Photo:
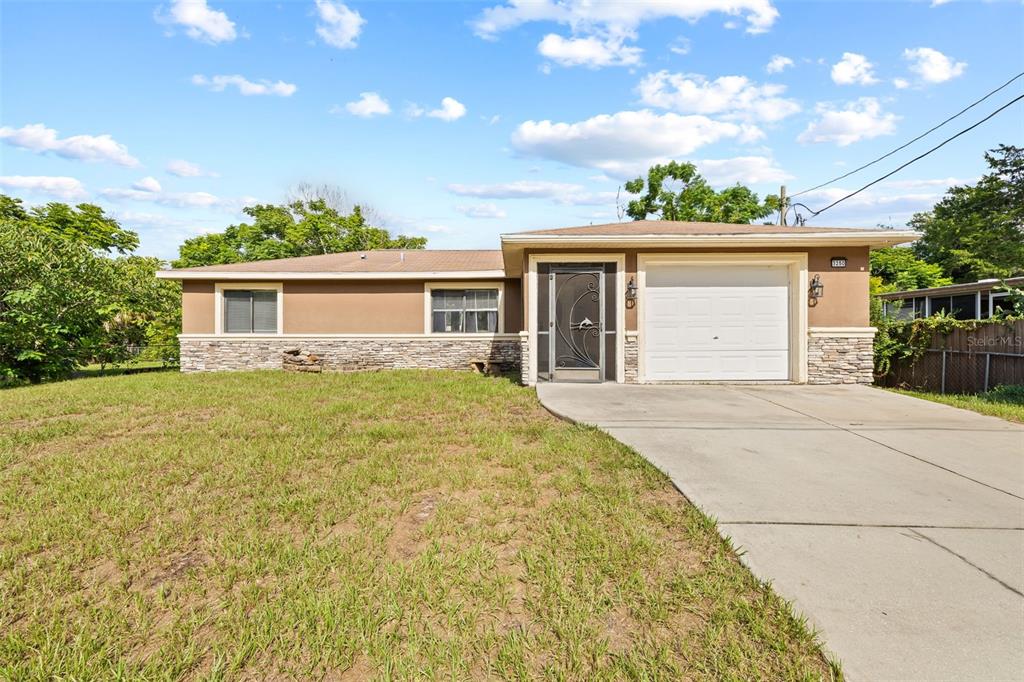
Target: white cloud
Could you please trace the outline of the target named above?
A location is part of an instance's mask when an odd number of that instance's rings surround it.
[[[231,198],[222,198],[206,192],[167,192],[160,190],[154,190],[140,189],[134,186],[130,189],[118,188],[106,188],[99,193],[106,198],[117,201],[123,200],[154,203],[167,206],[182,208],[218,208],[234,210],[239,210],[244,206],[256,203],[256,199],[251,197]]]
[[[415,103],[411,102],[407,102],[404,111],[405,116],[409,118],[418,118],[422,116],[426,113],[426,110]]]
[[[746,19],[748,33],[761,33],[769,30],[779,15],[770,0],[634,0],[630,2],[594,2],[590,0],[511,0],[506,4],[485,9],[472,25],[477,35],[491,40],[502,32],[530,22],[553,22],[571,27],[573,33],[597,33],[612,37],[633,36],[641,23],[668,18],[681,19],[692,23],[713,12],[719,12],[732,16],[740,16]]]
[[[217,173],[210,171],[204,169],[197,164],[189,162],[185,160],[178,159],[169,161],[166,167],[167,172],[178,177],[218,177]]]
[[[457,205],[455,208],[456,211],[468,217],[486,219],[502,219],[507,217],[507,212],[501,209],[494,203],[482,203],[471,205]]]
[[[794,177],[778,167],[773,159],[763,156],[746,156],[724,159],[706,159],[695,162],[699,171],[712,185],[723,186],[738,183],[746,185],[773,182],[781,182]]]
[[[147,176],[133,183],[132,187],[137,190],[148,192],[161,192],[162,188],[159,182],[151,176]]]
[[[426,115],[435,118],[448,122],[454,121],[462,117],[466,114],[466,107],[459,101],[451,97],[443,97],[440,108],[429,111]]]
[[[903,58],[911,62],[909,67],[912,72],[918,75],[921,80],[926,83],[940,83],[950,80],[963,74],[967,66],[967,62],[957,62],[935,49],[924,47],[903,50]]]
[[[792,59],[788,57],[780,55],[773,55],[765,68],[766,72],[771,73],[780,73],[789,67],[793,67],[794,63]]]
[[[375,116],[387,115],[391,113],[390,105],[377,92],[362,92],[358,101],[348,102],[345,106],[346,110],[353,115],[364,118],[369,118]]]
[[[898,89],[907,89],[910,85],[909,81],[903,78],[894,78],[892,82],[894,86]]]
[[[253,82],[240,75],[216,75],[209,78],[201,74],[197,74],[192,77],[192,83],[215,92],[220,92],[231,86],[236,87],[241,95],[246,96],[271,95],[285,97],[289,97],[297,91],[297,86],[280,80],[274,82],[264,79],[257,82]]]
[[[848,103],[840,110],[827,103],[819,103],[816,108],[819,118],[811,123],[797,138],[799,143],[820,143],[831,142],[841,146],[847,146],[857,141],[895,133],[895,123],[899,117],[891,113],[884,113],[877,99],[870,97],[864,97]]]
[[[328,0],[316,0],[317,13],[320,21],[316,27],[316,33],[327,44],[340,49],[351,49],[356,47],[356,42],[366,21],[358,12],[350,9],[343,2],[332,2]]]
[[[565,67],[584,66],[590,68],[596,68],[608,66],[628,66],[640,64],[643,51],[641,48],[624,45],[621,38],[600,39],[596,37],[564,38],[556,34],[548,34],[540,42],[537,49],[541,55]]]
[[[66,200],[73,200],[85,197],[87,193],[82,183],[75,178],[62,176],[0,176],[0,187],[11,190],[50,195]]]
[[[451,234],[455,232],[455,230],[449,226],[438,224],[426,224],[410,230],[412,232],[420,231],[435,234]]]
[[[650,165],[686,156],[703,146],[727,139],[733,139],[741,143],[752,142],[764,136],[757,126],[715,120],[699,115],[684,116],[673,113],[657,114],[649,110],[639,110],[600,115],[578,122],[527,121],[519,125],[512,137],[512,146],[523,155],[549,159],[580,167],[600,169],[614,176],[628,176],[644,170]]]
[[[836,84],[845,85],[870,85],[878,82],[873,73],[874,65],[863,55],[850,52],[844,52],[841,60],[832,66],[831,77]]]
[[[586,190],[581,184],[545,181],[519,180],[510,182],[487,184],[449,184],[447,188],[449,192],[461,196],[504,200],[517,199],[549,199],[555,203],[566,205],[613,205],[617,196],[615,191],[594,192]],[[463,213],[463,206],[455,208]],[[493,208],[495,204],[483,204]]]
[[[778,97],[787,90],[784,85],[769,84],[757,86],[744,76],[723,76],[709,82],[704,76],[693,74],[672,74],[665,70],[644,77],[638,87],[642,102],[650,106],[673,110],[683,113],[708,114],[723,114],[728,118],[774,122],[800,111],[800,107],[794,100]]]
[[[914,213],[928,210],[943,197],[947,188],[953,185],[972,182],[977,179],[938,178],[900,181],[886,181],[848,199],[812,221],[815,225],[849,225],[862,227],[883,224],[903,225]],[[857,186],[845,187],[830,187],[811,191],[801,197],[802,202],[814,208],[821,208],[851,193]]]
[[[178,25],[184,27],[187,35],[196,40],[213,44],[233,41],[237,36],[235,25],[223,11],[211,9],[207,4],[206,0],[172,0],[169,13],[165,16],[158,11],[157,18],[161,23]]]
[[[448,184],[447,189],[454,194],[467,197],[499,199],[550,198],[556,198],[561,196],[582,192],[582,185],[544,181],[531,181],[525,180],[502,183],[469,185],[465,184]]]
[[[4,139],[11,145],[39,153],[51,152],[61,157],[85,161],[107,161],[127,167],[136,167],[140,165],[139,161],[129,154],[125,146],[117,142],[108,134],[95,136],[87,135],[77,135],[61,139],[58,135],[58,131],[47,127],[43,124],[30,124],[18,129],[4,126],[0,128],[0,139]]]
[[[687,38],[683,37],[679,37],[670,44],[668,50],[673,53],[682,56],[689,54],[691,50],[691,41]]]

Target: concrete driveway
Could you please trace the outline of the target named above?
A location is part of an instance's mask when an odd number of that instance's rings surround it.
[[[666,473],[690,500],[718,520],[720,529],[743,553],[744,563],[810,618],[853,680],[930,679],[969,680],[1024,679],[1024,427],[997,419],[864,386],[579,385],[545,384],[537,391],[547,409],[575,421],[596,425],[633,448]]]

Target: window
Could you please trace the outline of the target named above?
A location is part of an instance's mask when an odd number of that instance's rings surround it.
[[[997,314],[1001,311],[1008,313],[1013,312],[1013,305],[1007,293],[990,293],[990,303],[993,316]]]
[[[431,331],[435,333],[496,333],[498,329],[498,289],[433,289],[431,293]]]
[[[972,293],[965,295],[953,296],[951,303],[953,316],[957,319],[961,320],[976,319],[976,295]]]
[[[225,333],[278,333],[278,290],[231,290],[223,290],[223,328]]]
[[[937,315],[942,311],[948,313],[952,311],[952,300],[950,296],[929,297],[929,310],[931,315]]]

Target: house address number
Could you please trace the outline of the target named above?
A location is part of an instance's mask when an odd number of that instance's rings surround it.
[[[832,257],[831,260],[831,268],[843,268],[847,267],[848,262],[846,257]]]

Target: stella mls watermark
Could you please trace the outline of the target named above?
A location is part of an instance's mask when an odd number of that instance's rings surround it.
[[[967,340],[968,346],[974,350],[986,350],[992,352],[1024,352],[1024,337],[1008,337],[986,338],[978,338],[972,337]]]

